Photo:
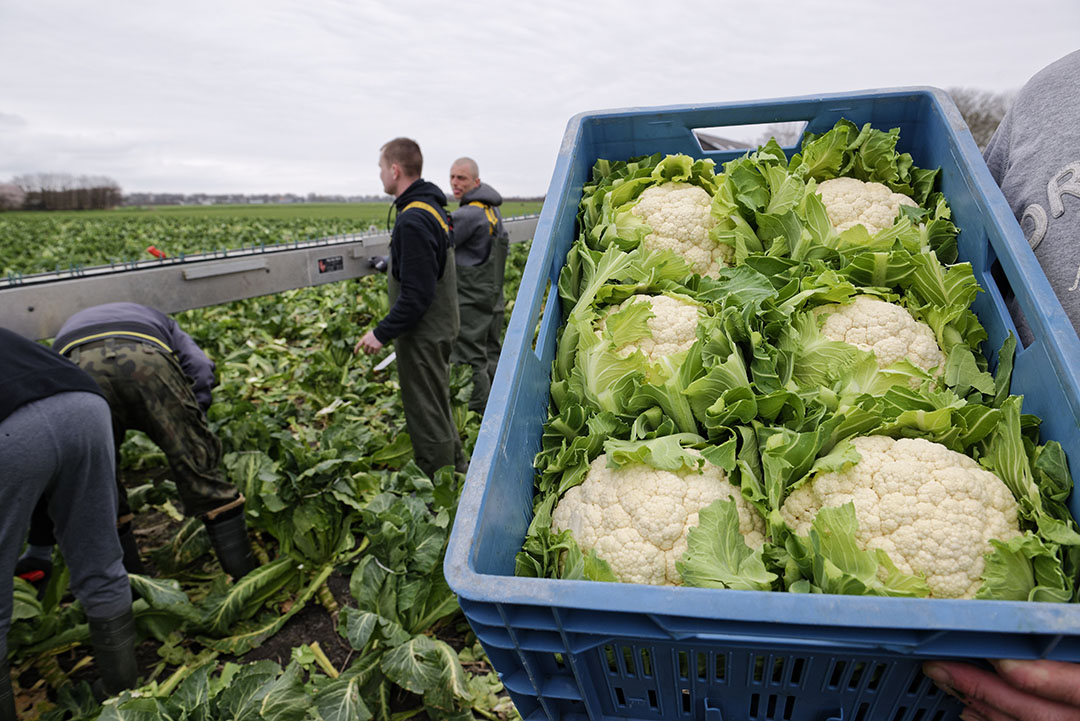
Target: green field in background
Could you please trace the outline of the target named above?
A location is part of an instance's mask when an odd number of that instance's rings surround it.
[[[95,211],[45,212],[0,212],[0,274],[52,272],[78,266],[91,266],[151,258],[146,249],[152,245],[172,256],[210,251],[272,244],[359,232],[386,228],[388,203],[313,204],[190,206],[162,206]],[[542,202],[509,202],[502,207],[504,217],[538,213]],[[456,209],[457,203],[449,203],[449,211]]]

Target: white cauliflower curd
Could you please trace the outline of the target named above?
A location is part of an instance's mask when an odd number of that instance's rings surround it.
[[[689,349],[695,341],[700,308],[697,304],[666,295],[658,295],[652,296],[640,294],[631,297],[613,309],[615,313],[631,304],[648,303],[654,315],[646,321],[651,334],[632,343],[627,343],[616,350],[621,357],[626,357],[636,350],[640,350],[650,362],[656,362],[663,358]]]
[[[716,243],[708,234],[716,222],[710,211],[712,199],[705,190],[695,185],[679,182],[671,182],[653,186],[643,191],[631,212],[651,228],[652,232],[643,239],[642,244],[649,251],[668,249],[683,257],[690,266],[693,272],[704,276],[717,277],[720,269],[731,265],[734,252],[730,246]]]
[[[908,196],[891,191],[888,187],[880,183],[862,181],[854,178],[842,177],[821,182],[816,189],[823,202],[830,222],[838,233],[860,224],[872,235],[893,225],[899,213],[900,206],[905,205],[917,207],[917,203]]]
[[[858,524],[856,541],[863,550],[883,549],[901,572],[924,575],[933,598],[973,598],[981,583],[986,554],[992,551],[989,539],[1005,541],[1019,534],[1016,502],[1003,481],[968,457],[926,439],[894,439],[884,436],[857,437],[852,441],[862,458],[859,462],[839,472],[823,473],[791,493],[780,510],[782,517],[797,534],[806,536],[819,509],[853,503]]]
[[[608,563],[616,577],[622,582],[659,585],[681,585],[681,579],[675,564],[688,549],[687,536],[689,529],[698,525],[698,512],[718,499],[734,499],[740,522],[739,530],[751,548],[760,548],[764,542],[765,524],[760,515],[742,496],[740,490],[729,482],[723,470],[707,462],[702,472],[684,469],[676,472],[660,470],[641,464],[631,464],[618,468],[608,468],[606,454],[601,454],[591,464],[583,483],[570,489],[560,500],[552,515],[552,529],[557,532],[568,529],[584,552],[595,550],[596,554]]]
[[[825,305],[814,309],[816,315],[827,315],[820,331],[829,340],[844,342],[873,353],[879,368],[886,368],[904,357],[914,365],[928,372],[936,368],[936,374],[940,375],[946,358],[938,345],[933,330],[926,324],[916,320],[905,308],[870,296],[855,296],[854,301],[846,305],[836,304]]]

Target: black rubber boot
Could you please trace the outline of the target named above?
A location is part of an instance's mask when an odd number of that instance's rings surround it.
[[[145,568],[141,560],[137,543],[133,533],[133,526],[129,521],[117,529],[119,538],[123,552],[123,564],[127,573],[132,574],[145,575]]]
[[[132,611],[129,609],[118,616],[108,619],[88,618],[90,635],[95,661],[105,691],[111,695],[115,695],[126,689],[134,687],[137,683],[138,671],[135,655],[136,627]]]
[[[5,659],[0,659],[0,721],[17,721],[15,709],[13,690],[11,684],[9,662]]]
[[[225,512],[213,519],[204,518],[204,522],[220,564],[225,572],[236,580],[240,579],[256,567],[247,532],[243,505]]]

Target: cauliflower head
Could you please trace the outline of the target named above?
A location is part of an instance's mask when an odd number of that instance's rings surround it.
[[[762,516],[743,498],[739,489],[728,481],[724,470],[706,463],[703,472],[685,469],[675,472],[656,469],[643,464],[629,464],[616,469],[607,467],[607,454],[601,454],[591,464],[583,483],[568,490],[560,500],[552,515],[552,528],[557,532],[568,529],[584,552],[592,550],[609,564],[616,577],[622,582],[661,585],[681,585],[676,563],[688,549],[687,536],[689,529],[698,525],[698,512],[718,499],[734,499],[738,510],[741,532],[750,548],[760,548],[764,542],[765,525]]]
[[[647,295],[639,294],[629,298],[614,308],[611,312],[617,312],[630,304],[648,303],[654,315],[646,321],[651,335],[624,345],[616,350],[621,357],[626,357],[636,350],[640,350],[650,362],[656,362],[663,358],[689,349],[695,341],[700,309],[697,304],[666,295]]]
[[[827,314],[821,329],[824,336],[830,340],[844,342],[873,353],[879,368],[886,368],[904,357],[919,368],[927,371],[936,368],[935,374],[941,375],[946,357],[938,345],[933,331],[928,325],[916,320],[904,307],[863,294],[855,297],[852,303],[824,305],[814,309],[815,315]]]
[[[855,540],[863,550],[883,549],[903,573],[924,575],[933,598],[973,598],[981,583],[986,554],[992,551],[989,539],[1005,541],[1019,534],[1016,501],[1003,481],[968,457],[925,439],[895,439],[885,436],[856,437],[853,442],[862,460],[839,472],[824,473],[793,491],[781,507],[781,516],[798,535],[806,535],[817,512],[823,507],[838,507],[852,501],[858,524]]]
[[[842,177],[821,182],[816,189],[824,204],[829,220],[838,233],[860,224],[872,235],[893,225],[897,217],[901,205],[917,207],[917,203],[906,195],[895,193],[882,183],[866,182],[854,178]]]
[[[705,190],[695,185],[681,182],[672,182],[652,186],[643,191],[631,212],[651,228],[652,232],[643,238],[642,245],[648,250],[671,250],[684,258],[694,273],[717,278],[720,268],[732,265],[734,250],[729,246],[717,243],[710,237],[709,230],[717,223],[711,212],[711,197]]]

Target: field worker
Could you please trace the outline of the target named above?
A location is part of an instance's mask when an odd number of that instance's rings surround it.
[[[122,562],[122,551],[115,527],[117,500],[110,410],[99,388],[88,375],[51,350],[0,327],[0,469],[0,614],[0,721],[15,721],[15,712],[8,657],[7,639],[13,610],[13,590],[16,561],[30,524],[31,510],[46,492],[52,497],[45,510],[56,528],[59,544],[70,571],[70,588],[87,614],[95,662],[105,690],[112,695],[136,684],[135,631],[130,584]]]
[[[226,479],[220,465],[222,453],[221,441],[210,431],[205,413],[211,403],[211,389],[214,384],[214,364],[170,316],[140,304],[120,302],[86,308],[72,315],[60,329],[52,347],[72,360],[96,381],[109,405],[117,459],[127,429],[142,430],[165,454],[186,515],[202,517],[222,569],[236,580],[255,568],[244,517],[244,498]],[[116,521],[124,551],[124,564],[131,573],[143,572],[132,530],[132,516],[123,486],[116,478],[120,500]],[[39,554],[51,545],[51,531],[39,522],[40,514],[35,514],[28,554]]]
[[[445,194],[435,185],[422,179],[422,154],[416,141],[399,137],[382,146],[379,158],[380,178],[386,193],[395,197],[396,218],[392,231],[387,273],[390,309],[387,315],[358,341],[353,352],[375,353],[394,340],[403,408],[417,466],[430,476],[439,468],[450,464],[464,471],[465,465],[458,432],[451,414],[449,386],[449,357],[459,329],[454,251],[450,241]]]
[[[1022,87],[984,152],[985,159],[1022,229],[1074,328],[1080,331],[1080,212],[1080,74],[1080,51],[1075,51],[1039,71]],[[1048,721],[1054,719],[1080,719],[1080,664],[1045,660],[991,660],[993,670],[958,662],[941,660],[924,663],[923,670],[939,687],[964,700],[964,718],[1022,721]],[[1031,338],[1030,329],[1022,322],[1016,324],[1024,342]],[[1009,307],[1015,307],[1015,300],[1009,297]]]
[[[454,161],[450,171],[450,182],[453,195],[459,202],[459,208],[451,214],[457,275],[457,292],[461,328],[455,344],[452,361],[472,366],[473,387],[468,408],[482,414],[486,404],[501,349],[501,338],[505,309],[503,286],[509,238],[504,228],[499,208],[503,199],[495,189],[480,180],[477,163],[467,156]]]

